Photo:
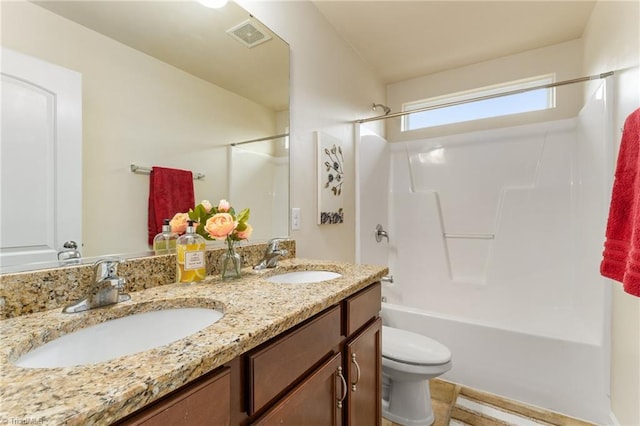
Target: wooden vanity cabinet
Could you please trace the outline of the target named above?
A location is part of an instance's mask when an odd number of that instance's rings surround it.
[[[230,425],[231,406],[230,401],[230,368],[222,368],[210,373],[179,389],[156,402],[142,409],[130,416],[116,423],[117,425],[136,426],[219,426]]]
[[[248,415],[254,415],[273,403],[294,384],[304,378],[316,368],[321,362],[339,351],[339,346],[342,341],[341,330],[341,311],[340,306],[334,306],[317,315],[292,331],[279,336],[245,355],[246,377],[248,381],[246,388],[247,411]]]
[[[342,354],[337,353],[315,370],[279,402],[251,424],[258,426],[287,425],[296,425],[341,426],[343,419],[344,400],[346,393],[346,382],[341,374]],[[340,377],[340,382],[335,381]]]
[[[349,390],[346,402],[347,425],[380,425],[382,412],[381,399],[381,319],[377,318],[347,343],[345,351],[345,359]]]
[[[130,416],[118,424],[151,426],[156,425],[231,425],[352,426],[381,426],[381,321],[379,317],[381,306],[381,285],[377,282],[267,342],[229,362],[221,369],[185,386],[172,394]]]
[[[343,351],[346,375],[349,389],[346,400],[346,424],[352,426],[380,426],[382,413],[381,399],[382,379],[382,343],[381,339],[382,323],[379,314],[381,307],[381,283],[377,283],[348,298],[344,302],[344,324],[347,340]]]
[[[374,426],[381,424],[382,412],[381,398],[382,386],[382,359],[381,338],[382,322],[379,317],[381,298],[381,290],[380,283],[376,283],[348,298],[337,306],[315,318],[330,316],[335,320],[336,312],[341,314],[342,341],[331,357],[306,373],[293,389],[289,390],[264,413],[247,424],[262,426],[279,425],[331,426],[335,425]],[[290,349],[300,353],[293,358],[315,359],[325,354],[329,345],[320,345],[314,342],[313,346],[318,346],[324,349],[319,351],[297,345]],[[288,368],[290,356],[278,351],[269,345],[267,351],[280,354],[270,359],[269,369],[279,370]],[[316,330],[310,335],[312,340],[323,341],[322,334],[327,333],[328,327],[317,327],[317,318],[308,325],[309,330]],[[255,381],[251,381],[249,387],[258,385]],[[281,383],[280,390],[287,388]],[[315,352],[315,356],[308,355]],[[259,391],[255,389],[249,393]],[[321,328],[323,333],[318,333]],[[276,392],[272,389],[271,394]]]

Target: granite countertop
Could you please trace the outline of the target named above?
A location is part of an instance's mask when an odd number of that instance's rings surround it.
[[[204,282],[192,285],[170,284],[131,293],[132,300],[108,307],[75,314],[63,314],[59,308],[0,321],[0,333],[3,343],[0,352],[0,423],[53,425],[64,424],[107,424],[123,417],[225,363],[316,314],[383,277],[388,271],[387,267],[300,259],[283,260],[277,268],[261,271],[246,270],[242,279],[222,282],[218,276],[209,276]],[[27,369],[14,366],[11,362],[32,348],[74,330],[132,313],[171,307],[213,307],[223,310],[224,315],[220,320],[197,333],[167,345],[136,354],[93,365],[46,369]],[[339,272],[342,277],[320,283],[306,284],[277,284],[266,282],[265,277],[286,271],[315,269]]]

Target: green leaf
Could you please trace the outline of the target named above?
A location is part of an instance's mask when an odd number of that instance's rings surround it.
[[[212,216],[211,212],[209,213],[208,213],[202,204],[198,204],[195,208],[195,211],[198,216],[199,222],[205,223],[208,218]]]
[[[240,223],[244,223],[249,219],[250,215],[250,209],[248,208],[244,208],[236,217],[236,221],[237,221]]]

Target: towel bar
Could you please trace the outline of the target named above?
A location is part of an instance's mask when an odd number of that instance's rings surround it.
[[[130,167],[131,172],[138,174],[144,174],[148,175],[151,173],[152,169],[148,167],[144,167],[133,164],[131,164]],[[193,173],[193,179],[196,180],[204,180],[206,175],[202,173],[194,172]]]

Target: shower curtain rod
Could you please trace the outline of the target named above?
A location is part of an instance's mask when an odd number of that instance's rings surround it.
[[[355,120],[354,123],[362,124],[368,122],[387,119],[437,109],[490,99],[522,93],[530,91],[566,85],[605,78],[614,74],[614,71],[610,71],[604,73],[578,78],[557,82],[540,85],[528,88],[518,89],[501,93],[488,95],[457,101],[448,102],[436,105],[421,108],[409,111],[398,112],[380,116]]]
[[[262,141],[268,141],[266,140],[276,139],[289,136],[289,133],[284,133],[282,134],[259,138],[240,142],[230,143],[227,145],[234,146],[241,145],[251,143]]]

